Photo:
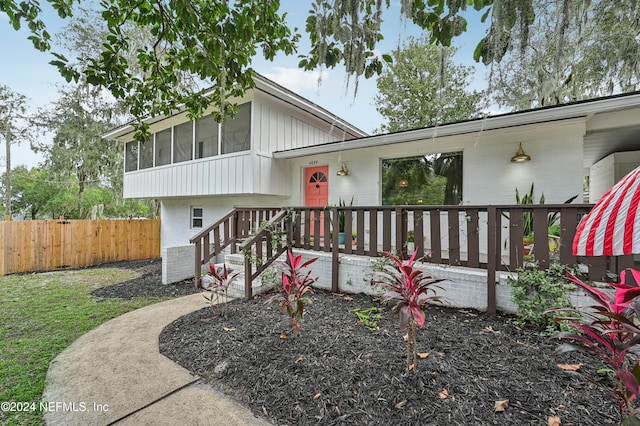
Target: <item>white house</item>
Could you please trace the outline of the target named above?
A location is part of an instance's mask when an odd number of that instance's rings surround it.
[[[534,182],[537,196],[544,193],[547,203],[561,203],[573,195],[585,193],[585,200],[593,202],[623,174],[640,164],[640,92],[389,134],[370,136],[327,111],[261,76],[256,76],[256,87],[239,101],[240,111],[236,118],[220,125],[208,116],[195,123],[188,120],[185,113],[150,119],[153,141],[144,145],[134,141],[131,125],[116,129],[104,136],[125,142],[124,196],[128,198],[157,198],[161,203],[163,265],[185,261],[192,276],[192,246],[188,240],[234,207],[271,207],[337,204],[339,199],[353,199],[356,205],[374,206],[382,203],[382,164],[384,160],[438,153],[461,152],[463,160],[463,205],[515,204],[515,190],[526,191]],[[187,272],[171,275],[165,266],[162,277],[164,283],[190,277]],[[510,161],[521,145],[531,160],[522,164]],[[344,167],[348,174],[338,172]]]

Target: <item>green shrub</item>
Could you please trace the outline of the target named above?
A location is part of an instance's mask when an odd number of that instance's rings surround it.
[[[553,261],[547,270],[539,270],[537,262],[532,262],[527,265],[518,269],[518,279],[508,278],[509,282],[512,287],[511,299],[518,307],[517,313],[519,321],[523,323],[529,323],[543,329],[543,334],[551,334],[560,330],[567,331],[570,327],[564,322],[556,323],[553,315],[544,312],[553,308],[573,308],[569,295],[573,288],[565,277],[567,271],[575,273],[570,267]]]

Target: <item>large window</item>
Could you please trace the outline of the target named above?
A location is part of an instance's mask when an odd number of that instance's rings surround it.
[[[239,106],[239,112],[233,119],[227,120],[223,123],[222,142],[222,146],[221,153],[224,154],[249,150],[250,148],[251,126],[251,104],[247,103]]]
[[[138,169],[138,141],[134,141],[126,143],[125,148],[125,171],[134,171]]]
[[[388,159],[382,161],[382,201],[384,205],[459,205],[462,201],[462,164],[463,156],[461,151],[449,153],[433,154],[415,157]]]
[[[219,124],[212,115],[201,118],[197,123],[196,121],[195,131],[196,153],[196,158],[204,158],[214,156],[218,154],[218,146]]]
[[[187,122],[174,127],[174,137],[173,141],[174,145],[174,157],[173,162],[175,163],[192,160],[193,138],[193,122]]]
[[[168,129],[155,133],[155,166],[167,165],[171,163],[171,129]]]

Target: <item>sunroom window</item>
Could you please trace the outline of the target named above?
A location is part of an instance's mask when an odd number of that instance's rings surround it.
[[[174,145],[174,157],[173,162],[175,163],[192,160],[193,134],[193,122],[186,122],[188,123],[183,123],[174,127],[174,137],[173,141]]]
[[[218,154],[218,146],[219,124],[214,118],[213,116],[209,115],[204,117],[197,122],[195,126],[196,158],[199,159],[214,156]]]
[[[251,102],[239,106],[238,112],[234,118],[230,118],[221,124],[216,121],[212,115],[206,115],[196,122],[191,121],[182,123],[154,133],[152,140],[144,143],[130,142],[125,145],[125,172],[183,162],[226,154],[247,151],[251,149]]]
[[[134,171],[138,169],[138,141],[127,142],[125,148],[125,171]]]
[[[222,126],[223,130],[222,135],[222,146],[221,153],[224,154],[245,151],[250,149],[251,128],[251,103],[245,103],[247,104],[240,105],[238,114],[232,119],[226,120]]]
[[[140,169],[144,169],[153,167],[153,146],[154,144],[153,139],[145,142],[140,142],[140,161],[139,165]]]
[[[171,129],[167,129],[162,131],[155,133],[155,166],[159,166],[169,164],[171,163]]]

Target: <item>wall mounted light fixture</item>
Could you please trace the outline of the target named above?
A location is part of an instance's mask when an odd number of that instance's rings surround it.
[[[511,158],[511,162],[521,163],[530,161],[531,159],[530,155],[525,154],[522,147],[522,143],[520,143],[519,148],[516,154]]]
[[[347,176],[349,175],[349,171],[345,163],[342,163],[341,169],[337,171],[336,175],[337,174],[339,176]]]

